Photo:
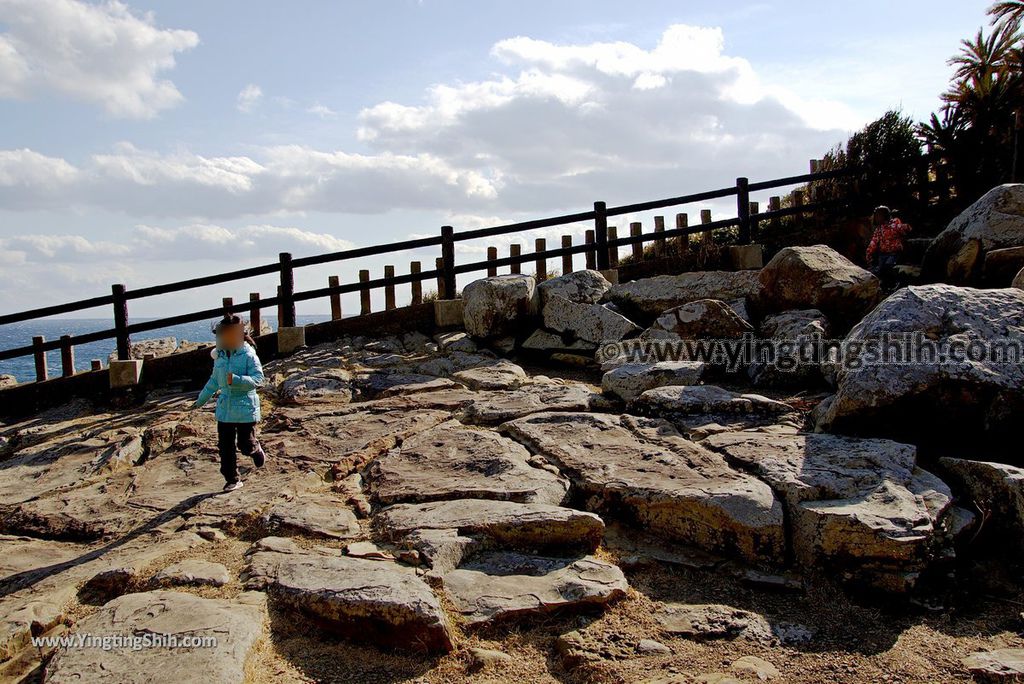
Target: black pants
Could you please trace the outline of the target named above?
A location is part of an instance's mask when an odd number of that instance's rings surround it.
[[[233,483],[238,481],[236,446],[244,454],[251,456],[257,450],[257,442],[255,436],[255,423],[234,423],[218,421],[218,444],[220,459],[220,470],[227,483]]]

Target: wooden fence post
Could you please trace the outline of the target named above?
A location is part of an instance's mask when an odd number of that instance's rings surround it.
[[[339,292],[333,292],[329,295],[331,311],[331,320],[340,320],[342,317],[342,311],[341,296]],[[334,289],[340,287],[340,277],[336,275],[333,275],[328,277],[328,287]]]
[[[804,203],[805,194],[803,190],[794,190],[792,193],[794,207],[802,207]],[[803,211],[798,211],[794,216],[795,221],[798,226],[803,224]]]
[[[712,211],[709,209],[700,210],[701,225],[712,223]],[[703,245],[710,243],[712,238],[711,233],[712,231],[707,230],[700,233],[700,239]]]
[[[737,214],[739,223],[738,228],[738,240],[739,244],[744,245],[749,244],[751,240],[750,209],[749,180],[745,177],[741,177],[736,179],[737,197]]]
[[[230,314],[230,310],[233,306],[233,297],[224,297],[222,300],[223,315],[226,316]]]
[[[492,246],[487,248],[487,260],[488,264],[487,269],[487,273],[488,277],[493,277],[497,275],[497,268],[493,262],[497,260],[497,248]]]
[[[360,315],[366,315],[371,313],[371,303],[370,288],[363,286],[360,290]],[[358,272],[358,278],[360,283],[368,282],[370,278],[369,270],[363,269]]]
[[[456,275],[454,271],[455,266],[454,245],[453,235],[454,231],[452,226],[442,226],[441,230],[442,244],[443,274],[446,294],[444,298],[451,299],[455,299],[457,291],[456,286]]]
[[[411,305],[417,305],[422,304],[422,280],[416,279],[411,282]],[[421,271],[421,261],[412,261],[410,264],[410,274],[419,274]]]
[[[249,297],[250,307],[249,314],[251,333],[254,337],[258,336],[262,334],[262,322],[260,302],[260,292],[250,292]]]
[[[445,286],[444,267],[444,259],[438,256],[435,260],[435,269],[438,273],[436,282],[437,296],[438,299],[447,299],[447,295]]]
[[[755,239],[759,234],[760,221],[759,221],[758,216],[760,212],[759,207],[759,202],[755,201],[751,201],[749,205],[751,240]]]
[[[280,304],[281,288],[279,284],[276,289],[276,294],[278,302],[277,310],[277,314],[278,330],[283,326],[283,309]]]
[[[61,336],[60,341],[60,345],[62,368],[62,373],[63,377],[68,377],[75,374],[75,363],[74,350],[71,341],[71,336],[66,334]]]
[[[594,240],[596,255],[596,266],[597,270],[605,270],[609,269],[609,264],[607,243],[608,239],[608,232],[606,206],[605,202],[599,201],[594,203],[595,221]]]
[[[130,338],[127,330],[128,320],[128,313],[126,293],[126,287],[122,284],[116,284],[112,286],[114,323],[116,334],[116,343],[117,359],[122,360],[130,360]]]
[[[781,198],[778,196],[773,196],[769,198],[769,203],[768,208],[769,212],[776,212],[781,210]],[[782,223],[778,217],[773,217],[770,221],[770,227],[773,229],[778,229]]]
[[[596,251],[591,247],[585,253],[585,260],[586,268],[590,270],[596,270]],[[595,232],[592,230],[585,230],[585,244],[592,247],[595,242]]]
[[[654,242],[653,251],[655,256],[662,257],[665,255],[665,250],[666,242],[664,236],[658,236],[659,233],[663,234],[665,230],[665,225],[664,216],[654,216],[654,231],[656,236]]]
[[[45,336],[34,336],[32,339],[34,350],[33,354],[35,366],[36,381],[44,381],[48,379],[48,373],[46,353],[43,347],[45,340]]]
[[[573,253],[562,254],[562,274],[565,275],[573,272]],[[562,249],[572,249],[572,235],[563,235],[561,238],[561,245]]]
[[[285,327],[294,327],[296,323],[295,303],[293,299],[294,289],[294,274],[292,264],[292,254],[282,251],[279,255],[280,265],[280,293],[279,308],[282,313],[280,317],[281,325]]]
[[[392,283],[386,283],[384,288],[385,292],[385,310],[392,310],[396,308],[396,300],[395,285]],[[394,265],[384,265],[384,275],[385,279],[393,279],[395,276],[395,269]]]
[[[643,259],[644,247],[643,242],[636,242],[632,244],[632,257],[638,261]],[[640,237],[642,234],[642,223],[638,222],[632,222],[630,225],[630,233],[631,237]]]
[[[535,263],[536,267],[536,280],[538,283],[547,279],[547,266],[546,257],[538,256]],[[545,238],[535,238],[535,252],[539,253],[546,251],[546,242]]]
[[[618,246],[608,246],[606,251],[607,259],[607,268],[617,268],[618,264]],[[617,238],[617,227],[613,226],[609,226],[607,229],[607,241],[615,241]]]
[[[521,245],[518,243],[514,243],[509,245],[509,253],[510,257],[521,257]],[[515,262],[510,265],[510,274],[521,274],[521,262]]]
[[[688,250],[690,241],[690,234],[683,234],[678,237],[678,250],[681,254],[685,254]],[[688,228],[688,213],[677,213],[675,216],[675,225],[676,229],[683,229]]]
[[[92,359],[90,363],[90,369],[93,371],[98,371],[102,370],[103,366],[102,360],[98,359]]]

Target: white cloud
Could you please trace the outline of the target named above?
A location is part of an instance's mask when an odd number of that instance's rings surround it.
[[[252,84],[247,84],[239,93],[237,97],[237,109],[243,113],[247,113],[251,112],[263,97],[263,91],[258,85]]]
[[[307,108],[305,112],[318,116],[324,119],[336,117],[338,113],[324,105],[317,103]]]
[[[175,55],[198,45],[198,35],[191,31],[156,28],[152,13],[137,16],[123,3],[113,0],[95,4],[72,0],[0,0],[0,22],[6,29],[0,36],[0,97],[29,98],[40,92],[54,92],[70,98],[99,105],[108,113],[116,117],[149,118],[183,100],[183,96],[171,81],[160,78],[161,74],[175,67]]]

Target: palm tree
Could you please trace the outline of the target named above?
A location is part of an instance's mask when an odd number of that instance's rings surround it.
[[[1003,23],[1011,25],[1015,28],[1019,27],[1024,17],[1024,0],[1006,0],[994,3],[989,9],[988,13],[992,18],[992,24]]]

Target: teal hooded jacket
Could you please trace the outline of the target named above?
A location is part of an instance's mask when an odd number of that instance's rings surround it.
[[[214,363],[212,375],[200,393],[195,405],[197,408],[206,404],[213,395],[219,391],[216,406],[215,415],[218,422],[241,423],[258,422],[261,418],[260,399],[256,390],[265,382],[261,363],[254,348],[246,342],[241,348],[234,350],[215,348],[211,353],[214,359]],[[229,372],[233,375],[231,384],[226,383]]]

